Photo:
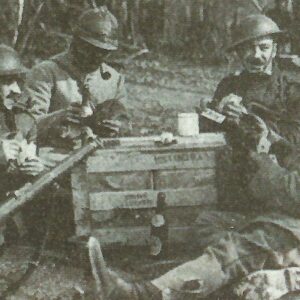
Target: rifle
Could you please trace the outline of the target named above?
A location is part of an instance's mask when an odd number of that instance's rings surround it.
[[[54,180],[66,172],[73,167],[78,163],[84,158],[99,148],[103,148],[107,146],[114,146],[121,142],[117,141],[119,140],[109,139],[105,141],[98,139],[94,139],[94,140],[78,149],[73,151],[72,153],[56,166],[52,169],[39,176],[36,180],[31,183],[27,183],[22,187],[14,192],[12,196],[7,199],[0,207],[0,224],[4,222],[7,218],[17,210],[27,203],[31,201],[34,197],[46,187],[50,185]]]

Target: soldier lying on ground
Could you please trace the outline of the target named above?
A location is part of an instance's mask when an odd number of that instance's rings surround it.
[[[267,153],[270,143],[265,142],[269,133],[266,125],[258,116],[249,115],[241,117],[240,124],[243,129],[240,147],[246,147],[248,158],[252,165],[252,175],[249,179],[249,189],[252,194],[251,202],[255,209],[260,206],[260,215],[252,218],[244,227],[236,231],[229,232],[218,241],[207,247],[201,256],[177,267],[158,278],[146,283],[129,283],[120,278],[117,273],[113,272],[106,267],[103,259],[100,247],[94,239],[89,246],[94,275],[98,282],[99,292],[103,294],[101,299],[144,299],[170,299],[162,297],[170,292],[179,293],[179,299],[192,299],[192,294],[200,298],[205,297],[222,287],[255,271],[265,269],[280,269],[292,266],[300,266],[300,222],[299,218],[300,200],[300,176],[297,170],[290,171],[279,166]],[[299,168],[299,162],[296,154],[293,165],[295,169]],[[265,145],[263,152],[259,153],[258,149],[261,144]],[[254,123],[256,128],[250,130]],[[300,288],[296,284],[294,288]],[[98,257],[96,262],[94,257]]]
[[[32,117],[26,113],[26,108],[20,103],[21,89],[27,69],[23,66],[18,55],[15,50],[5,45],[0,45],[0,88],[1,126],[0,124],[1,136],[0,159],[2,174],[0,182],[0,191],[1,201],[5,200],[7,192],[16,190],[33,176],[36,176],[46,169],[46,164],[36,154],[36,146],[30,136],[24,136],[29,133],[26,129],[30,129],[32,125]],[[13,217],[18,229],[19,234],[22,235],[26,232],[20,212]],[[1,247],[4,243],[4,232],[6,225],[1,226],[0,243]]]

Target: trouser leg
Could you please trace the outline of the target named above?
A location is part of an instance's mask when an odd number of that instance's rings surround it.
[[[248,218],[240,213],[218,210],[202,210],[199,214],[196,220],[197,231],[195,238],[195,244],[202,248],[202,249],[213,243],[218,242],[222,238],[229,232],[236,232],[240,230],[244,227],[246,223]]]
[[[16,212],[12,217],[13,220],[17,228],[19,236],[22,238],[23,237],[28,233],[28,231],[25,223],[24,220],[22,212]]]
[[[237,233],[229,233],[217,243],[210,247],[207,247],[202,255],[197,259],[188,262],[172,270],[160,277],[152,281],[152,284],[162,291],[170,290],[182,292],[187,291],[187,287],[192,283],[193,291],[199,294],[199,296],[206,296],[228,283],[245,276],[254,271],[272,267],[277,268],[291,264],[295,265],[296,260],[289,262],[280,253],[286,253],[297,245],[295,240],[285,243],[281,243],[281,237],[284,238],[287,233],[277,227],[275,231],[272,226],[265,226],[262,228],[256,228],[243,234]]]
[[[4,246],[5,240],[5,238],[4,233],[6,229],[6,225],[4,224],[5,225],[1,225],[0,228],[0,247]]]

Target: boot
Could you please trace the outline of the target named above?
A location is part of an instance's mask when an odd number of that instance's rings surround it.
[[[157,300],[162,299],[161,291],[149,282],[140,284],[136,283],[128,283],[123,279],[115,272],[107,268],[106,264],[104,260],[100,244],[96,238],[90,237],[89,242],[88,240],[89,257],[90,260],[92,273],[95,280],[96,290],[96,299],[107,300]]]

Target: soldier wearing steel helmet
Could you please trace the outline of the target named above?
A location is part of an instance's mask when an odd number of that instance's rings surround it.
[[[220,82],[216,90],[210,107],[215,109],[227,117],[223,127],[228,129],[238,123],[241,116],[246,113],[254,113],[263,118],[270,128],[279,135],[284,137],[293,142],[297,142],[300,138],[298,134],[297,126],[286,126],[293,125],[293,119],[295,123],[299,120],[295,110],[298,101],[298,84],[287,79],[284,74],[279,68],[276,62],[277,47],[280,37],[283,33],[274,21],[263,15],[251,15],[240,21],[234,30],[232,43],[228,50],[232,52],[235,51],[243,67],[241,71],[227,77]],[[283,121],[288,117],[289,124]]]
[[[23,65],[17,52],[12,48],[3,44],[0,44],[0,103],[1,123],[0,127],[2,140],[0,150],[0,161],[2,165],[7,165],[8,160],[13,161],[20,150],[19,142],[26,138],[30,141],[33,141],[34,136],[29,136],[29,130],[32,129],[33,124],[32,117],[30,116],[21,100],[23,83],[28,69]],[[31,170],[30,165],[25,162],[19,168],[26,174],[36,175],[44,169],[39,163],[33,165]],[[19,141],[13,137],[17,134]]]
[[[31,113],[39,120],[44,119],[45,116],[53,114],[53,118],[49,118],[49,122],[41,122],[40,135],[40,140],[49,145],[62,145],[60,137],[67,138],[63,132],[70,124],[74,127],[77,123],[82,123],[84,117],[92,115],[100,107],[110,105],[111,109],[122,107],[125,116],[125,105],[126,95],[123,75],[105,61],[110,53],[118,49],[118,23],[115,17],[110,13],[106,7],[101,7],[96,9],[90,9],[82,13],[73,31],[73,37],[68,50],[35,66],[27,76],[27,90],[30,97],[29,101],[31,108]],[[111,114],[109,119],[102,120],[101,125],[105,133],[109,128],[110,136],[114,136],[122,130],[122,121],[115,116]],[[53,113],[58,111],[62,112],[57,115]]]
[[[2,175],[0,182],[0,201],[4,201],[7,192],[16,190],[27,181],[31,180],[32,176],[36,176],[47,168],[46,163],[36,156],[34,141],[34,136],[28,134],[34,123],[32,118],[21,101],[23,83],[28,69],[23,65],[17,52],[12,48],[0,43],[0,142],[0,167]],[[19,212],[13,216],[14,223],[17,225],[18,233],[23,236],[26,232],[26,228],[23,223],[23,219]],[[0,247],[4,246],[5,238],[4,232],[6,228],[6,224],[1,224],[0,231]],[[19,152],[25,151],[26,147],[33,150],[25,156]],[[23,155],[23,160],[19,158]]]
[[[249,203],[247,194],[245,190],[249,180],[248,175],[251,163],[247,158],[241,145],[240,122],[243,117],[250,114],[259,117],[265,124],[268,131],[269,141],[273,143],[270,151],[274,154],[280,163],[284,163],[289,152],[287,143],[298,145],[300,141],[299,123],[300,119],[300,86],[298,82],[287,77],[285,72],[280,69],[276,61],[277,48],[283,33],[274,21],[264,15],[249,15],[241,20],[232,33],[233,39],[228,51],[235,52],[241,63],[242,70],[223,79],[218,85],[209,107],[225,116],[225,122],[217,125],[209,120],[207,126],[212,130],[219,130],[226,131],[229,144],[233,147],[234,155],[234,174],[239,174],[229,186],[235,196],[222,203],[227,208],[247,211]]]

